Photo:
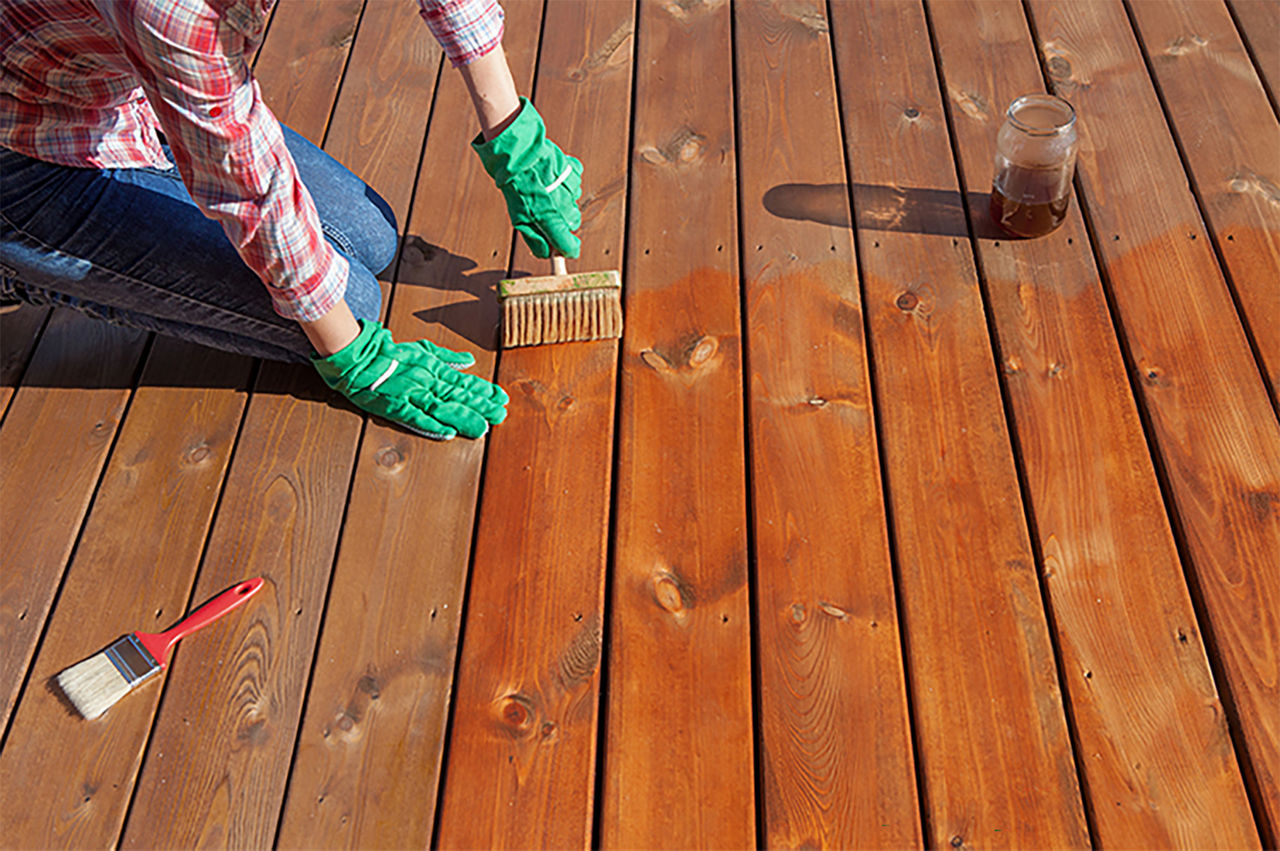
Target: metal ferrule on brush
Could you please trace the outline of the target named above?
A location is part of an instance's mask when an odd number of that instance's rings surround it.
[[[131,634],[119,639],[102,651],[132,688],[159,672],[162,666],[145,648],[135,635]]]

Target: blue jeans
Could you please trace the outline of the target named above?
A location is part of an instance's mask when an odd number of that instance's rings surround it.
[[[203,215],[193,202],[177,170],[77,168],[51,164],[0,147],[0,297],[70,307],[107,321],[168,335],[233,352],[275,360],[306,361],[313,350],[297,323],[275,314],[263,283],[241,258],[219,224]],[[388,204],[359,178],[300,135],[285,126],[284,137],[303,182],[314,199],[326,240],[351,263],[345,299],[357,318],[378,319],[382,293],[375,275],[391,263],[398,243],[395,217]]]

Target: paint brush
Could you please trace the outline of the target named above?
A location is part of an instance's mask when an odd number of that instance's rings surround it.
[[[502,343],[505,348],[574,341],[618,338],[622,333],[621,279],[617,270],[568,274],[564,256],[552,255],[553,275],[501,280],[497,288],[501,307]]]
[[[166,631],[158,634],[135,632],[122,637],[98,653],[68,668],[57,675],[57,685],[85,719],[96,719],[137,686],[166,668],[170,652],[177,641],[206,626],[239,606],[260,589],[265,582],[261,577],[240,583],[223,592]]]

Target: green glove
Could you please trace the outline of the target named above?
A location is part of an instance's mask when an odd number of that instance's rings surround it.
[[[475,439],[487,433],[489,425],[504,421],[508,396],[499,386],[476,376],[457,371],[475,364],[472,355],[450,351],[424,340],[405,343],[393,343],[390,332],[379,323],[360,320],[361,330],[357,338],[337,353],[324,358],[313,357],[311,361],[328,386],[341,393],[360,408],[430,438],[446,440],[458,434]]]
[[[515,120],[493,139],[486,143],[480,135],[472,143],[485,168],[505,197],[512,224],[522,235],[535,256],[546,259],[551,251],[575,259],[580,253],[580,240],[573,234],[581,225],[581,213],[576,203],[581,193],[582,162],[565,154],[557,145],[547,139],[544,122],[527,98],[520,98],[522,107]]]

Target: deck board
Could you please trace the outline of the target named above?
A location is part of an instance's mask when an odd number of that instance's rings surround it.
[[[386,196],[402,224],[402,251],[384,281],[392,333],[467,350],[513,394],[511,417],[486,440],[436,444],[359,415],[302,368],[260,365],[101,325],[61,310],[8,310],[0,319],[0,618],[0,772],[42,780],[0,787],[0,818],[15,845],[50,847],[752,846],[981,846],[1254,847],[1276,843],[1278,593],[1280,474],[1272,310],[1277,275],[1276,160],[1274,2],[1180,2],[714,2],[507,0],[506,46],[521,93],[533,92],[553,139],[586,161],[582,269],[622,268],[628,326],[624,340],[496,353],[494,283],[510,271],[539,272],[467,143],[476,130],[468,96],[408,0],[279,0],[255,67],[269,105]],[[985,218],[992,140],[1006,101],[1048,85],[1071,99],[1082,117],[1077,192],[1063,228],[1040,240],[1009,242]],[[168,621],[238,580],[267,575],[260,599],[177,654],[169,673],[94,722],[79,721],[49,687],[49,677],[126,630]]]
[[[525,347],[502,352],[496,380],[512,394],[508,419],[491,437],[485,477],[507,485],[486,489],[480,512],[449,753],[447,783],[442,799],[438,845],[447,848],[587,847],[592,839],[612,467],[614,411],[618,342],[606,340],[551,347]],[[628,124],[635,10],[629,4],[580,1],[547,4],[534,88],[539,110],[565,149],[579,152],[587,175],[582,194],[588,199],[581,236],[590,251],[572,264],[583,271],[621,259],[626,205],[627,136],[613,131]],[[520,240],[514,268],[545,275],[546,260],[536,260]]]
[[[746,506],[734,126],[731,98],[704,96],[702,86],[723,92],[733,85],[729,4],[640,4],[638,20],[631,195],[624,299],[627,327],[622,346],[615,541],[610,626],[601,844],[606,847],[749,847],[756,841]]]
[[[903,663],[869,376],[863,317],[825,5],[814,2],[784,7],[745,3],[736,7],[740,183],[750,414],[751,482],[756,561],[756,615],[763,821],[768,847],[911,847],[922,842]]]

